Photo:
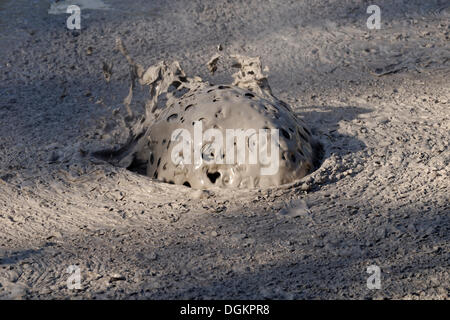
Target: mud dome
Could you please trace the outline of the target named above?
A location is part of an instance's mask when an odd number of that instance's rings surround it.
[[[296,116],[289,105],[274,96],[262,71],[260,59],[241,56],[232,56],[239,71],[234,74],[234,82],[229,85],[212,85],[197,77],[191,78],[187,77],[177,62],[169,63],[164,61],[145,70],[132,60],[119,38],[117,44],[119,49],[126,57],[131,67],[131,82],[130,91],[124,102],[131,119],[137,119],[130,127],[130,140],[123,148],[111,154],[109,159],[118,165],[132,169],[139,169],[150,177],[164,182],[183,185],[198,189],[218,187],[223,188],[252,188],[276,186],[289,183],[302,178],[311,172],[317,164],[320,153],[319,148],[306,124]],[[194,138],[194,125],[196,121],[201,122],[203,133],[209,129],[218,129],[225,139],[227,129],[260,131],[277,129],[278,136],[277,147],[273,150],[267,150],[270,163],[249,163],[249,152],[251,145],[250,135],[246,135],[242,144],[245,149],[245,163],[240,163],[236,161],[231,164],[217,160],[227,158],[225,148],[217,150],[210,148],[212,140],[201,142],[201,163],[174,162],[172,155],[175,147],[179,142],[172,141],[172,134],[177,129],[183,129]],[[147,102],[145,115],[138,119],[133,114],[130,107],[136,81],[149,88],[150,98]],[[279,169],[269,174],[261,174],[262,169],[275,165]],[[273,137],[268,133],[268,145]],[[210,61],[217,63],[218,57]],[[215,71],[215,66],[208,66]]]

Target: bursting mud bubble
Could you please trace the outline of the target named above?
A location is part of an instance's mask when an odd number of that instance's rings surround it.
[[[234,80],[232,84],[213,85],[197,77],[191,78],[184,73],[178,62],[168,63],[164,61],[145,70],[133,61],[119,38],[116,45],[127,59],[131,67],[131,84],[129,93],[124,102],[130,116],[137,121],[130,126],[130,141],[110,158],[117,165],[129,168],[138,168],[150,177],[164,182],[183,185],[198,189],[218,187],[223,188],[252,188],[276,186],[289,183],[302,178],[313,170],[320,156],[320,149],[306,123],[297,117],[290,106],[273,95],[266,77],[262,71],[260,59],[236,55],[232,57],[238,70],[233,76]],[[146,113],[138,120],[134,115],[130,107],[136,80],[141,85],[148,87],[150,98],[146,103]],[[219,56],[209,62],[210,70],[217,70],[211,63],[217,63]],[[184,143],[188,145],[187,150],[179,147]],[[213,129],[217,134],[207,135]],[[200,129],[200,141],[196,129]],[[230,137],[229,132],[234,132],[235,136]],[[184,133],[183,139],[180,138],[180,132]],[[238,138],[236,132],[242,134]]]

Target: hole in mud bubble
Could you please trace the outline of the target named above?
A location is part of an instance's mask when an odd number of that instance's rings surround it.
[[[304,134],[303,135],[299,129],[297,131],[299,135],[304,141],[308,141],[308,139]]]
[[[218,85],[218,89],[222,90],[224,89],[228,89],[231,87],[227,86],[220,85],[219,87]]]
[[[188,88],[183,88],[179,90],[177,90],[173,93],[174,97],[179,98],[183,97],[184,95],[190,91]]]
[[[247,97],[253,98],[256,96],[254,94],[250,93],[245,93],[246,98]]]
[[[189,182],[187,181],[186,181],[182,184],[185,186],[191,188],[191,186]]]
[[[291,139],[291,135],[284,129],[281,129],[281,131],[284,137],[288,139]]]
[[[170,122],[174,121],[178,118],[178,114],[174,114],[170,115],[167,119],[168,122]]]
[[[154,157],[153,152],[150,157],[150,164],[153,165],[154,163]]]
[[[303,130],[310,136],[311,136],[311,132],[305,127],[303,127]]]
[[[296,162],[296,158],[294,154],[291,154],[290,157],[292,162],[295,163]]]
[[[202,153],[202,159],[205,161],[211,161],[213,160],[215,156],[214,153],[210,152],[212,153],[206,154],[208,153]]]
[[[200,118],[196,121],[202,121],[206,119],[202,117],[203,118]],[[195,124],[195,122],[192,122],[192,126],[196,125]]]
[[[207,172],[207,176],[208,178],[211,182],[211,183],[215,184],[215,183],[220,176],[221,174],[218,172],[211,172],[213,173]]]
[[[185,112],[186,112],[192,108],[194,106],[191,104],[185,107]]]
[[[176,90],[181,84],[181,82],[177,81],[173,81],[169,87],[167,91],[170,92],[172,92]]]

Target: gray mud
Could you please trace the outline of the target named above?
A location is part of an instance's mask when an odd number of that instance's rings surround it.
[[[2,1],[0,8],[0,297],[20,299],[76,298],[183,299],[227,298],[318,299],[449,299],[450,166],[449,15],[448,1],[376,1],[383,13],[381,30],[366,29],[368,1],[227,1],[104,1],[109,10],[84,9],[80,33],[66,30],[67,14],[49,15],[50,1]],[[115,38],[121,37],[135,60],[146,67],[162,61],[179,61],[188,75],[198,75],[214,84],[231,82],[227,61],[219,61],[212,75],[205,64],[222,48],[221,55],[259,56],[268,69],[269,81],[274,95],[290,104],[324,146],[324,160],[319,169],[296,183],[266,190],[203,191],[163,183],[90,156],[90,151],[123,146],[129,138],[127,127],[128,112],[122,101],[129,93],[129,65],[115,46]],[[368,290],[366,268],[372,264],[381,267],[381,290]],[[70,264],[81,267],[81,290],[69,290],[66,283]],[[130,110],[135,114],[144,113],[145,93],[137,87]]]

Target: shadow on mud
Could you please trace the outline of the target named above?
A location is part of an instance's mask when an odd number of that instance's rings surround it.
[[[333,149],[333,153],[339,156],[357,152],[366,149],[366,144],[354,136],[339,133],[338,130],[341,122],[345,121],[349,122],[357,118],[361,114],[368,113],[372,110],[354,106],[347,106],[343,107],[339,106],[311,106],[309,107],[303,107],[301,111],[297,111],[296,114],[299,118],[303,119],[311,128],[314,136],[321,142],[323,155],[321,162],[325,160],[331,149]],[[332,144],[336,141],[336,145]]]

